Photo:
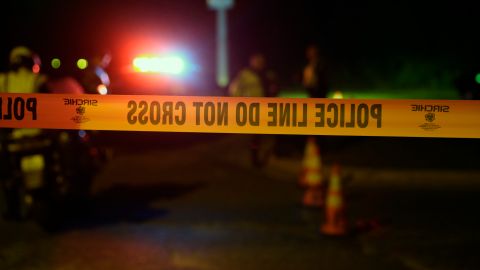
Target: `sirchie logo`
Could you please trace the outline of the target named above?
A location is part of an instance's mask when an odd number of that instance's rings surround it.
[[[84,106],[78,106],[76,109],[76,113],[80,115],[84,115],[86,110]]]
[[[449,113],[450,111],[450,106],[446,105],[442,105],[420,104],[411,104],[411,111],[416,112],[440,112]]]
[[[98,100],[94,99],[80,99],[68,98],[64,98],[63,101],[65,106],[97,106],[98,104]]]
[[[75,110],[77,115],[71,118],[72,121],[78,124],[87,122],[90,120],[89,118],[84,116],[86,112],[86,110],[85,106],[77,106]]]
[[[425,113],[425,118],[427,122],[433,122],[436,118],[435,119],[435,114],[433,113],[427,113],[426,115]]]
[[[437,115],[442,115],[445,113],[450,113],[450,106],[446,105],[432,104],[411,104],[409,109],[413,112],[420,112],[425,113],[424,116],[425,122],[419,125],[420,128],[426,131],[433,131],[438,129],[442,127],[434,121],[438,120],[437,119]]]
[[[436,120],[436,116],[435,113],[431,112],[425,114],[425,119],[427,122],[420,125],[419,127],[426,131],[432,131],[440,128],[441,126],[435,123],[432,123]]]

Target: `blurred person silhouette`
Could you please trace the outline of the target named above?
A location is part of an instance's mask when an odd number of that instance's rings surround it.
[[[26,46],[17,46],[12,49],[9,56],[9,70],[4,73],[0,73],[0,93],[26,93],[24,94],[41,92],[45,91],[47,76],[40,73],[41,65],[40,57],[34,52]],[[15,129],[11,130],[13,138],[18,138],[26,136],[34,136],[40,133],[40,129]]]
[[[300,67],[295,74],[295,82],[298,83],[300,79],[303,88],[307,93],[309,98],[326,98],[329,90],[329,85],[327,71],[327,65],[325,58],[320,49],[316,44],[309,44],[305,50],[306,64],[301,71]],[[303,155],[306,141],[304,136],[300,136],[282,135],[278,135],[277,140],[277,145],[275,152],[277,156],[294,156]]]
[[[326,98],[329,91],[329,85],[327,65],[325,57],[318,45],[314,44],[310,44],[305,51],[305,55],[307,62],[303,70],[302,83],[304,88],[307,92],[310,98]],[[327,144],[325,141],[325,137],[316,136],[316,142],[322,150]],[[300,150],[305,148],[306,140],[302,140],[295,143],[300,146]]]
[[[302,83],[311,98],[326,98],[328,93],[329,87],[327,71],[327,65],[325,59],[317,45],[309,45],[306,50],[305,55],[306,53],[307,63],[303,70],[303,76]]]
[[[22,128],[8,129],[2,128],[0,131],[0,183],[1,188],[0,190],[4,195],[5,210],[0,211],[2,214],[24,216],[26,212],[28,201],[32,198],[26,191],[26,186],[34,186],[41,178],[40,172],[43,168],[43,164],[36,156],[22,157],[20,160],[12,156],[12,150],[8,147],[10,139],[17,140],[21,140],[25,138],[33,138],[42,133],[40,129]],[[0,74],[0,93],[15,93],[30,94],[40,92],[44,90],[47,79],[46,75],[40,74],[41,62],[39,56],[26,46],[17,46],[12,49],[9,56],[9,71]],[[21,167],[20,172],[23,176],[22,181],[16,181],[19,172],[13,168]],[[26,148],[30,144],[19,141],[19,144]]]
[[[42,207],[50,207],[51,200],[56,200],[68,193],[76,196],[87,190],[94,170],[92,165],[97,159],[96,154],[92,154],[94,149],[85,138],[81,137],[80,132],[63,130],[59,131],[53,129],[47,130],[19,128],[9,129],[1,128],[0,133],[0,193],[4,194],[2,209],[0,209],[0,215],[21,219],[26,218],[37,205],[37,198]],[[71,76],[53,77],[40,73],[41,63],[39,56],[30,49],[24,46],[19,46],[12,49],[9,58],[9,71],[0,74],[0,93],[18,93],[29,94],[43,92],[84,94],[82,86]]]
[[[249,65],[238,73],[229,86],[229,92],[230,96],[239,97],[271,97],[276,96],[278,87],[275,81],[275,74],[271,71],[267,71],[267,66],[265,56],[261,53],[252,53],[249,59]],[[265,166],[273,150],[274,141],[272,136],[253,135],[251,145],[251,154],[252,164],[256,167],[261,167]]]
[[[273,71],[267,70],[266,60],[264,55],[261,53],[253,53],[249,59],[249,65],[240,71],[231,83],[229,87],[229,95],[237,97],[269,97],[276,96],[278,87],[275,81],[275,75]]]

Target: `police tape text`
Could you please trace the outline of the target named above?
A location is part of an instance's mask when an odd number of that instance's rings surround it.
[[[24,120],[26,113],[29,112],[32,120],[37,120],[37,98],[29,98],[25,99],[20,97],[14,97],[16,98],[10,97],[6,98],[6,104],[3,104],[4,100],[0,96],[0,120]]]
[[[322,104],[315,104],[315,117],[316,115],[315,127],[319,127],[321,128],[325,127],[325,122],[328,128],[356,128],[354,127],[364,128],[368,127],[370,118],[376,120],[376,128],[382,128],[382,104],[371,104],[370,106],[364,103],[356,104],[350,104],[350,108],[348,111],[346,104],[331,103],[327,104],[320,103]],[[351,112],[347,117],[347,111]]]
[[[186,106],[184,102],[165,102],[161,103],[157,101],[148,102],[146,101],[140,101],[130,100],[128,103],[128,107],[127,120],[130,125],[138,124],[145,125],[149,123],[153,125],[183,125],[186,120]]]

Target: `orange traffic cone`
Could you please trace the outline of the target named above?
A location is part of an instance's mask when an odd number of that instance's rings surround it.
[[[302,163],[303,165],[302,171],[300,176],[299,181],[300,186],[304,187],[317,186],[321,186],[323,182],[321,171],[321,161],[319,149],[315,141],[315,137],[310,136],[307,141],[304,158]]]
[[[324,203],[324,199],[323,180],[321,168],[321,160],[318,147],[317,146],[314,137],[309,137],[307,141],[303,163],[303,169],[299,180],[299,184],[306,189],[303,199],[303,205],[308,206],[317,207],[321,207]]]
[[[302,201],[304,206],[311,207],[323,207],[324,205],[324,190],[318,187],[316,188],[312,187],[308,187],[305,191],[304,196]]]
[[[325,214],[326,221],[321,227],[321,232],[326,235],[339,236],[345,235],[347,232],[347,226],[344,214],[344,209],[345,205],[342,192],[340,175],[339,174],[340,168],[338,164],[334,164],[332,168],[330,180],[327,195],[325,210],[326,216]]]

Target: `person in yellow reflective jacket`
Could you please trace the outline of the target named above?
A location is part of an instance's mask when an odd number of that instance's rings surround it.
[[[264,73],[266,64],[265,58],[261,53],[257,53],[250,56],[249,66],[241,70],[234,79],[230,85],[229,90],[229,95],[236,97],[262,97],[266,96],[267,88],[265,77]]]
[[[24,46],[18,46],[13,48],[9,57],[10,70],[5,73],[0,73],[0,93],[34,93],[38,92],[45,87],[47,81],[47,77],[40,73],[41,62],[39,57],[30,49]],[[33,136],[40,133],[40,129],[14,129],[11,136],[14,138],[20,138],[26,136]]]
[[[266,61],[264,55],[260,53],[255,53],[250,56],[249,62],[249,66],[241,70],[230,84],[229,91],[230,96],[239,97],[268,97],[275,96],[277,91],[277,87],[274,80],[274,72],[266,72]],[[273,146],[275,142],[273,136],[257,135],[253,135],[251,141],[250,147],[252,164],[256,167],[264,167],[267,163],[273,150]]]
[[[36,190],[40,186],[43,181],[43,172],[45,165],[45,159],[38,149],[21,140],[28,138],[34,138],[41,133],[41,129],[33,129],[17,128],[15,129],[0,129],[0,156],[2,165],[0,177],[0,182],[4,197],[4,205],[6,205],[6,211],[0,211],[6,216],[20,218],[25,218],[28,214],[33,204],[33,195],[32,190]],[[29,94],[39,92],[45,86],[47,79],[45,75],[40,74],[40,60],[38,56],[28,48],[23,46],[19,46],[12,49],[9,59],[10,66],[9,71],[0,74],[0,93],[14,93]],[[17,146],[15,150],[13,146]]]
[[[39,92],[47,80],[45,75],[40,74],[41,63],[39,57],[32,51],[28,48],[23,46],[18,46],[11,50],[9,59],[10,61],[10,70],[5,73],[0,73],[0,92],[13,93],[32,93]]]

